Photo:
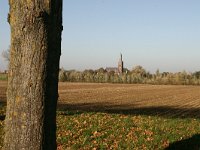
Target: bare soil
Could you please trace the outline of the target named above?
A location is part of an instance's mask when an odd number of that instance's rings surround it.
[[[153,115],[157,115],[175,117],[191,117],[200,118],[200,86],[166,85],[146,85],[124,84],[108,84],[86,83],[76,83],[61,82],[59,85],[59,100],[58,109],[72,110],[93,111],[101,112],[116,113],[130,114]],[[6,98],[6,91],[7,83],[4,81],[0,81],[0,100],[5,102]]]
[[[6,96],[7,82],[5,81],[0,81],[0,101],[6,101]]]
[[[134,114],[153,115],[157,115],[175,117],[194,117],[200,118],[200,86],[166,85],[147,85],[125,84],[107,84],[85,83],[68,83],[64,82],[59,84],[59,96],[60,94],[59,106],[70,110],[74,110],[95,111],[115,113]]]

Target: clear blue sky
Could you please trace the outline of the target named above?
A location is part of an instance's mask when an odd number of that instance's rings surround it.
[[[62,36],[62,53],[60,66],[66,69],[75,69],[79,70],[88,69],[96,69],[100,67],[115,67],[119,58],[120,51],[123,55],[125,66],[130,69],[136,65],[141,65],[149,71],[153,72],[158,68],[162,71],[170,71],[172,72],[185,70],[188,71],[195,71],[200,70],[200,0],[64,0],[63,13],[63,22],[64,28]],[[9,47],[10,33],[7,21],[8,5],[6,0],[0,0],[0,52]],[[6,65],[1,56],[0,61],[0,70],[5,69]]]

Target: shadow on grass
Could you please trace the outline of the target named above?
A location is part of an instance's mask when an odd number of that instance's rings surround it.
[[[162,106],[158,107],[152,107],[154,106],[148,107],[143,107],[135,105],[127,105],[123,104],[115,105],[114,104],[105,102],[106,103],[78,103],[70,104],[62,103],[58,103],[58,111],[67,111],[62,113],[64,114],[62,115],[70,115],[79,114],[83,112],[95,112],[112,113],[117,114],[134,115],[138,115],[157,116],[171,118],[189,118],[200,119],[200,108],[183,108]],[[0,99],[0,108],[6,106],[6,101],[2,99]],[[4,120],[5,118],[5,116],[0,114],[0,120]]]
[[[5,119],[5,115],[0,115],[0,121],[6,120]]]
[[[166,150],[200,150],[200,134],[196,134],[198,135],[195,135],[192,137],[188,139],[183,140],[176,142],[173,143],[169,145],[170,146],[165,149]]]
[[[122,105],[124,104],[119,105],[115,105],[107,103],[85,103],[69,104],[65,104],[59,103],[58,106],[58,110],[65,111],[93,112],[115,113],[118,114],[135,115],[139,115],[158,116],[170,118],[192,118],[199,119],[200,117],[200,109],[198,108],[190,108],[192,109],[185,108],[165,107],[139,107],[135,105]]]
[[[1,99],[0,100],[0,109],[3,109],[1,108],[6,107],[6,101]],[[5,115],[0,113],[0,121],[6,120],[5,119]]]

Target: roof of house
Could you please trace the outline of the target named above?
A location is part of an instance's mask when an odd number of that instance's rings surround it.
[[[114,71],[115,72],[119,71],[118,70],[118,68],[116,67],[107,67],[105,70],[108,72]]]

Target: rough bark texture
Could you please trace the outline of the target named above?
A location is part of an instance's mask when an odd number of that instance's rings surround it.
[[[11,27],[11,53],[8,79],[7,102],[7,108],[5,124],[5,132],[4,149],[7,150],[56,150],[56,109],[58,94],[58,82],[59,62],[61,51],[62,14],[62,0],[9,0],[10,10],[8,17],[8,21]]]

